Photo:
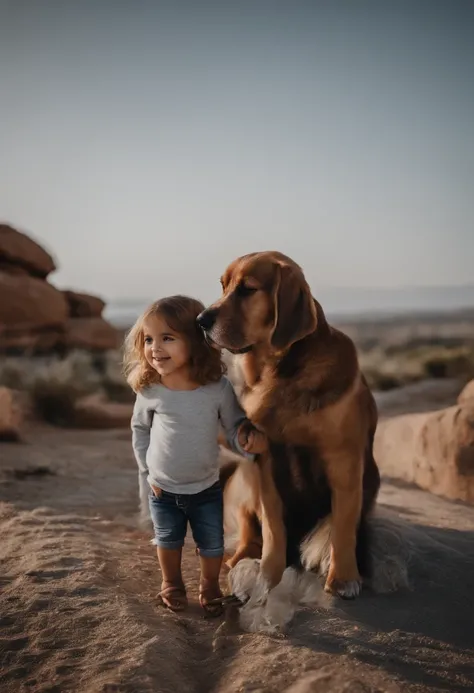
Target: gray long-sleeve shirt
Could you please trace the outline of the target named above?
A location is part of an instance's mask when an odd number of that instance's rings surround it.
[[[225,376],[217,382],[186,391],[169,389],[160,384],[150,386],[137,394],[131,423],[133,449],[142,479],[146,476],[148,483],[167,491],[178,494],[195,494],[208,488],[217,481],[219,476],[217,435],[220,421],[230,445],[236,452],[250,458],[254,457],[241,448],[237,440],[238,427],[245,419],[245,415],[238,401],[231,383]]]

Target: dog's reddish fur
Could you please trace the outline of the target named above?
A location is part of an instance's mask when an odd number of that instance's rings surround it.
[[[208,325],[206,329],[209,339],[233,352],[243,352],[242,367],[245,382],[241,398],[246,414],[255,426],[265,432],[271,442],[307,448],[323,469],[331,494],[331,563],[325,586],[328,591],[346,596],[358,593],[360,578],[356,558],[357,529],[361,516],[372,507],[379,488],[379,476],[372,452],[373,437],[377,422],[377,412],[374,399],[360,371],[355,346],[349,337],[328,324],[322,308],[313,297],[300,267],[288,257],[276,252],[263,252],[240,257],[229,266],[222,277],[223,296],[206,311]],[[259,457],[256,481],[260,506],[253,509],[261,521],[263,541],[261,570],[272,587],[279,582],[286,564],[285,505],[275,481],[275,466],[271,451]],[[246,545],[254,547],[256,539],[249,512],[241,512],[241,543],[231,564],[247,554]]]

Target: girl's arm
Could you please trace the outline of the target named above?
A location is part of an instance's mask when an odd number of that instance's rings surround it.
[[[136,399],[131,420],[132,438],[132,446],[134,454],[139,470],[141,474],[148,474],[148,468],[146,462],[146,456],[150,441],[150,436],[153,413],[148,407],[148,401],[138,392]]]
[[[140,502],[140,521],[144,526],[149,520],[149,516],[148,497],[150,489],[147,479],[148,475],[148,469],[146,461],[146,456],[150,441],[150,437],[153,415],[153,411],[147,407],[147,400],[138,392],[136,399],[131,421],[132,435],[132,445],[134,454],[138,467],[139,494]]]
[[[246,451],[239,442],[239,429],[242,424],[248,422],[243,410],[240,405],[232,385],[229,380],[225,379],[225,383],[222,394],[219,414],[222,426],[227,440],[233,451],[249,459],[254,460],[255,455]]]

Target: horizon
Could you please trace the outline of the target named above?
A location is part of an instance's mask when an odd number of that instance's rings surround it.
[[[326,315],[331,319],[339,322],[362,321],[409,318],[418,316],[425,317],[448,316],[464,318],[464,312],[474,312],[474,284],[462,286],[440,287],[417,287],[414,291],[407,287],[378,289],[374,288],[338,288],[333,291],[338,295],[331,295],[331,288],[318,292],[312,292],[321,304]],[[138,316],[153,300],[143,298],[135,300],[123,298],[107,300],[104,314],[110,321],[120,327],[132,324]],[[207,305],[217,298],[218,294],[203,303]],[[425,295],[422,301],[415,295],[420,292]],[[199,297],[198,293],[192,295]],[[460,294],[459,290],[465,293]]]
[[[199,5],[179,0],[171,5],[145,0],[139,6],[127,1],[108,11],[105,5],[88,0],[81,3],[25,2],[0,6],[0,73],[4,87],[0,140],[3,163],[0,173],[1,218],[33,237],[59,260],[53,284],[105,296],[108,301],[183,293],[200,295],[205,302],[218,295],[220,273],[236,256],[264,249],[278,249],[300,263],[315,294],[357,293],[372,302],[371,292],[390,303],[390,291],[423,296],[421,289],[471,286],[474,262],[474,6],[468,0],[384,3],[363,0],[355,6],[345,0],[332,4],[298,0],[290,6],[278,0],[253,3],[243,0],[237,7],[206,2]]]

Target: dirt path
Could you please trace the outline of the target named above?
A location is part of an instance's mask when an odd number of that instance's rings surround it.
[[[1,661],[0,690],[4,693],[23,691],[62,692],[212,693],[245,691],[309,693],[399,691],[466,691],[474,689],[474,610],[472,585],[474,578],[474,509],[445,501],[414,489],[385,484],[380,500],[413,525],[419,526],[420,554],[413,563],[414,592],[386,596],[365,595],[353,603],[328,601],[328,608],[299,611],[285,639],[242,633],[232,619],[225,623],[205,620],[194,598],[187,614],[176,616],[156,606],[159,577],[150,536],[136,527],[136,476],[128,432],[76,432],[37,428],[30,430],[26,445],[2,445],[0,469],[0,651]],[[185,559],[185,570],[191,596],[195,598],[198,576],[196,559],[189,544]]]

